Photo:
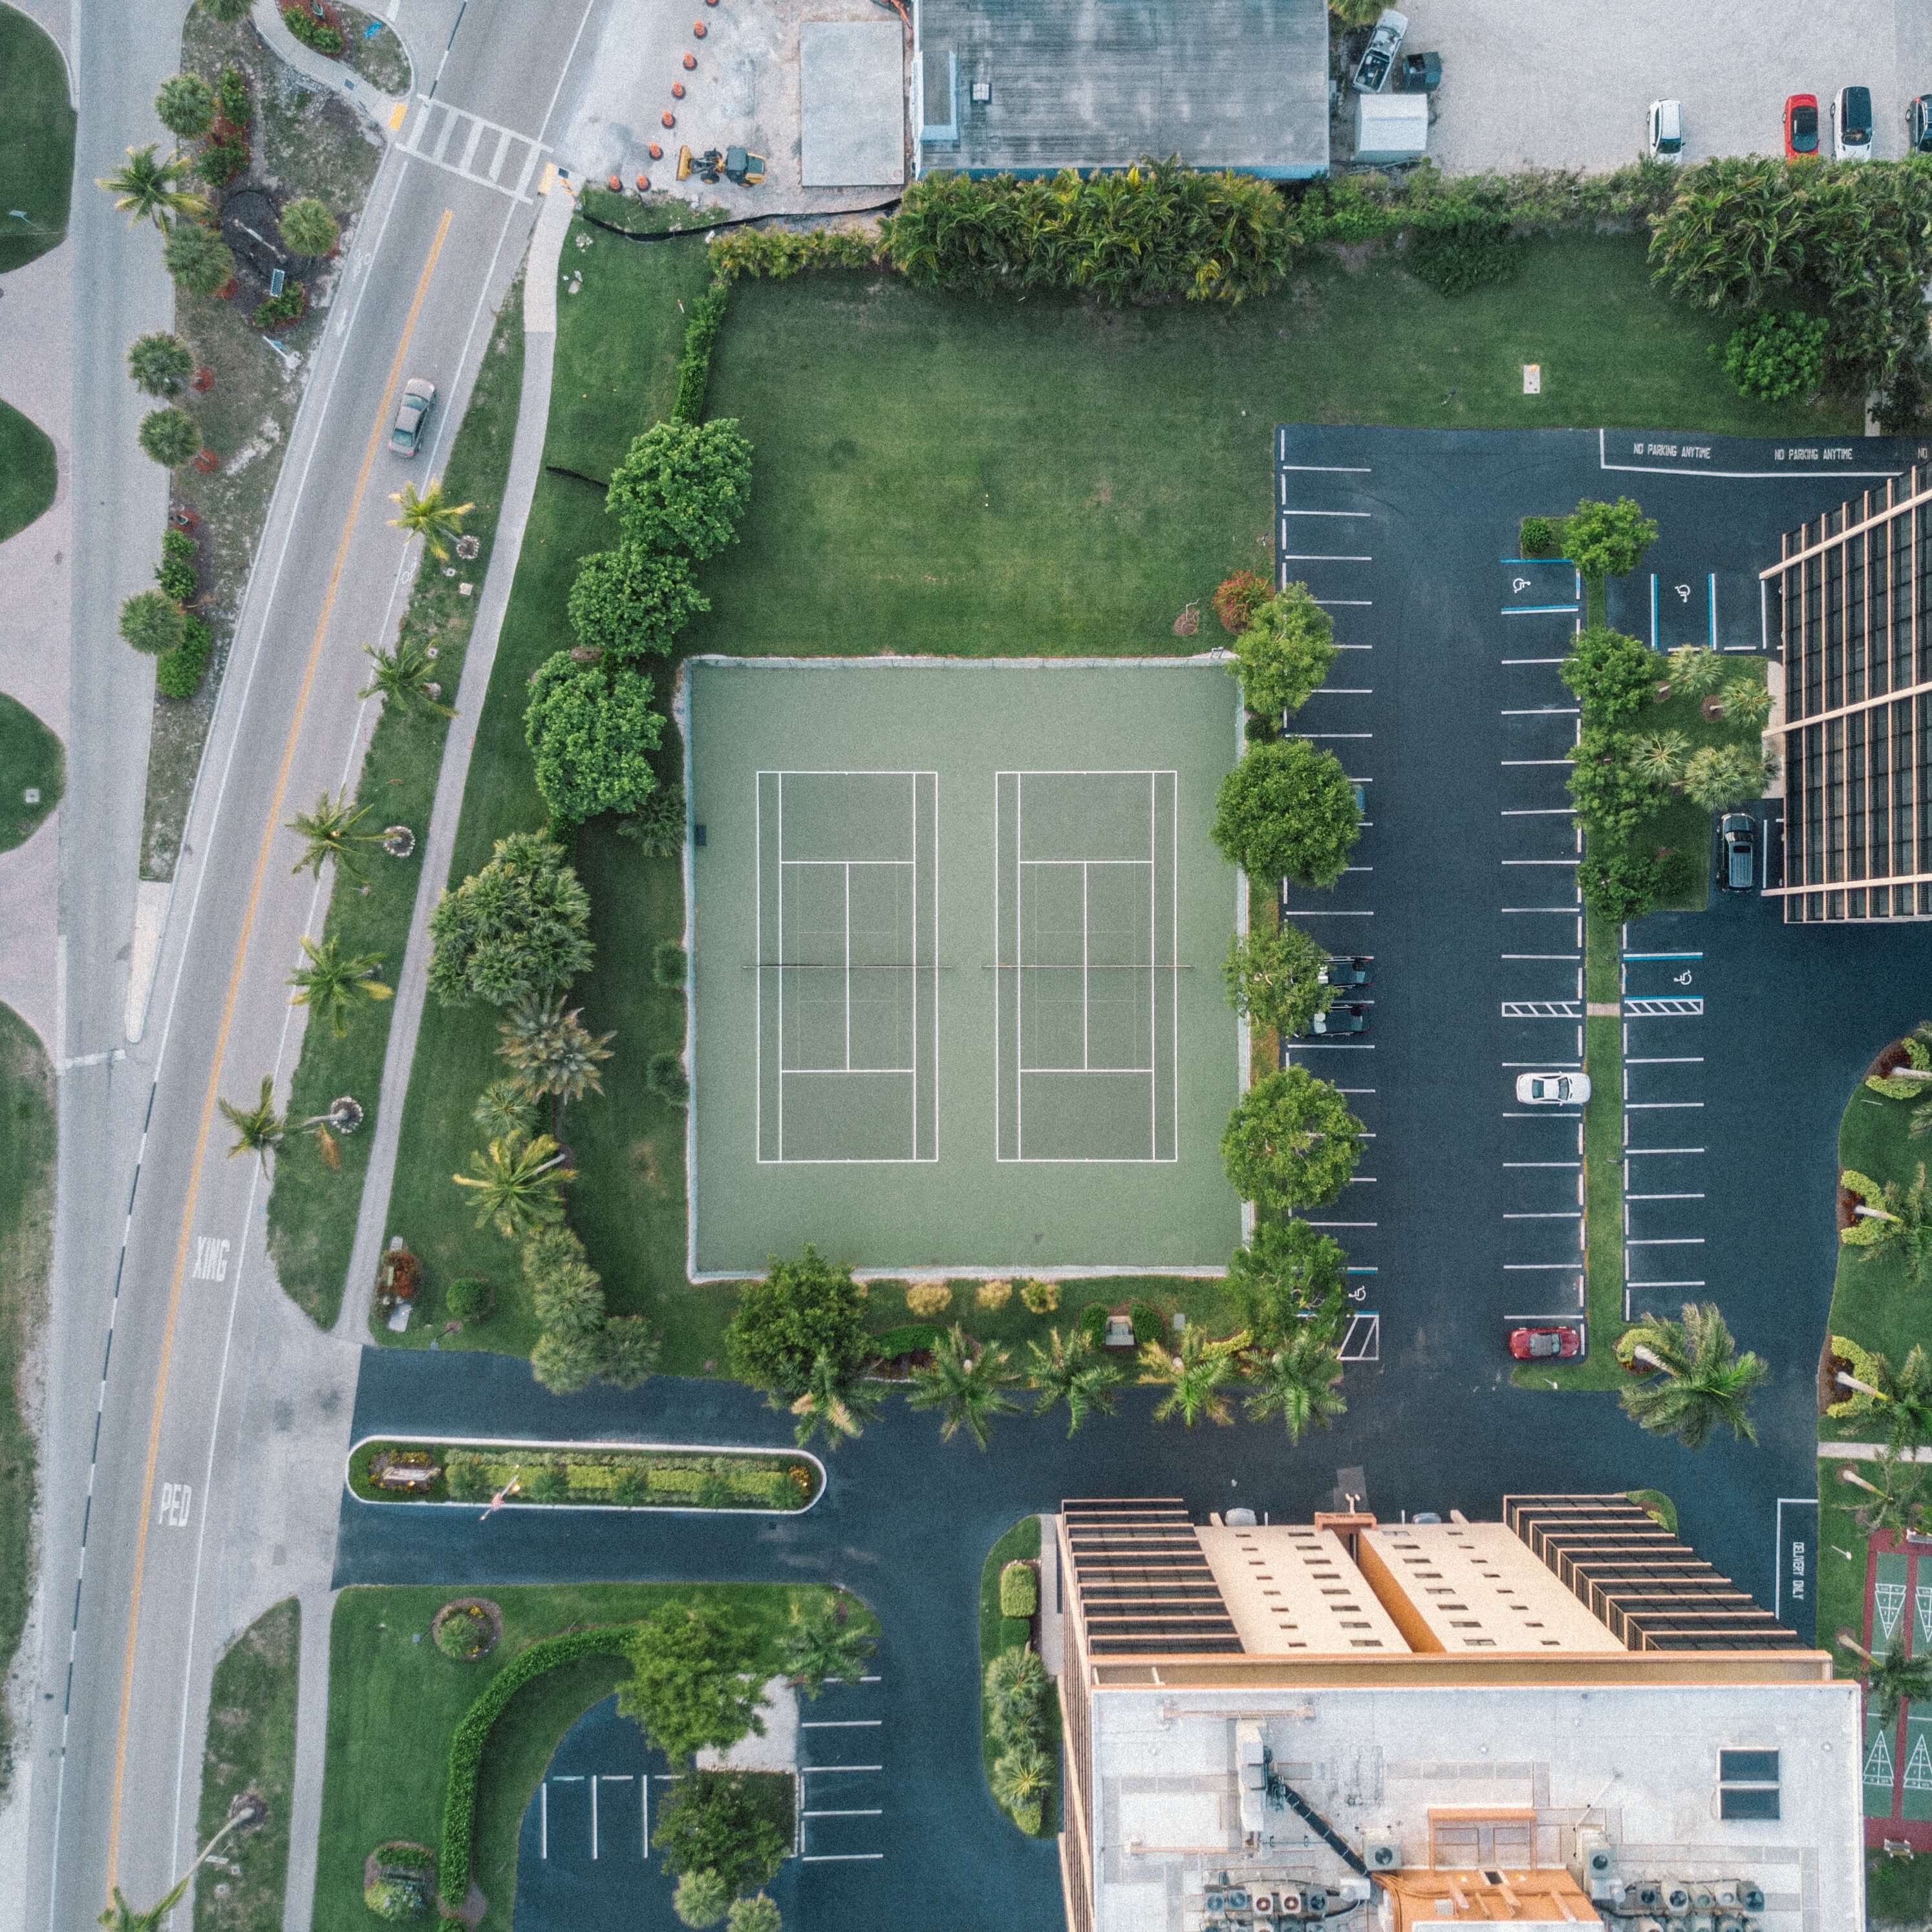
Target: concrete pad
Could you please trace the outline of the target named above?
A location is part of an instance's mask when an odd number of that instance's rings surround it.
[[[800,29],[801,176],[805,187],[899,187],[904,181],[903,30],[898,21],[814,21]]]
[[[788,1679],[782,1676],[772,1677],[764,1684],[760,1716],[766,1728],[763,1735],[750,1734],[724,1751],[705,1747],[695,1754],[698,1768],[773,1772],[794,1772],[798,1763],[799,1696]]]
[[[124,1024],[126,1036],[129,1042],[139,1042],[144,1034],[154,982],[160,962],[161,944],[172,890],[172,883],[142,880],[137,886]]]

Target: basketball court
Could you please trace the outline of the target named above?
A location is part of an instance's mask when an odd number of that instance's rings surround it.
[[[681,698],[694,825],[689,880],[694,964],[691,1265],[698,1278],[746,1273],[807,1240],[867,1271],[949,1268],[1039,1274],[1220,1269],[1239,1238],[1238,1205],[1219,1171],[1218,1136],[1237,1096],[1241,1048],[1220,970],[1237,915],[1236,875],[1208,840],[1216,788],[1240,748],[1237,686],[1217,661],[694,660]]]

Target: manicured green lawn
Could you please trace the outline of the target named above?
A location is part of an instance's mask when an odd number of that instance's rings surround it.
[[[328,1167],[313,1135],[291,1135],[278,1158],[268,1209],[270,1248],[283,1288],[322,1327],[332,1325],[340,1306],[370,1148],[393,1004],[365,1003],[339,1041],[323,1025],[308,1028],[292,1085],[289,1118],[297,1123],[323,1113],[339,1095],[361,1100],[368,1115],[360,1132],[339,1141],[340,1169]],[[376,953],[385,962],[379,976],[392,985],[402,966],[448,721],[418,705],[402,712],[386,706],[376,728],[358,784],[356,801],[368,809],[361,831],[405,824],[417,833],[416,854],[400,862],[370,847],[363,863],[366,895],[352,880],[334,882],[323,934],[338,937],[346,954]],[[454,698],[477,604],[458,589],[466,578],[480,588],[507,472],[520,389],[523,350],[520,300],[506,302],[452,451],[445,480],[456,501],[476,503],[466,527],[482,541],[482,553],[452,582],[433,556],[422,556],[403,631],[434,644],[446,702]],[[245,1105],[254,1096],[229,1096]]]
[[[1002,1616],[999,1606],[999,1576],[1004,1564],[1014,1560],[1038,1559],[1041,1546],[1041,1524],[1036,1515],[1022,1518],[996,1540],[982,1565],[980,1594],[979,1618],[980,1666],[982,1683],[986,1666],[996,1655],[1022,1647],[1029,1641],[1030,1629],[1027,1621]],[[980,1732],[983,1770],[989,1779],[998,1751],[986,1714],[982,1696]],[[1057,1696],[1048,1699],[1048,1748],[1057,1762],[1060,1738],[1060,1716]],[[1056,1789],[1043,1808],[1041,1836],[1052,1836],[1058,1826],[1058,1795]]]
[[[226,1896],[218,1896],[214,1882],[204,1881],[195,1888],[195,1932],[279,1932],[283,1920],[289,1845],[290,1799],[294,1763],[300,1621],[299,1604],[292,1597],[268,1610],[232,1643],[217,1664],[212,1687],[196,1842],[204,1846],[226,1822],[231,1798],[247,1790],[267,1800],[265,1822],[227,1841],[224,1850],[242,1869],[225,1876]]]
[[[0,401],[0,542],[6,540],[34,523],[52,504],[57,490],[56,453],[51,440],[36,424],[12,406]]]
[[[0,1682],[8,1678],[24,1628],[31,1594],[30,1530],[35,1498],[35,1432],[21,1412],[19,1381],[28,1341],[44,1326],[51,1249],[55,1150],[54,1082],[52,1070],[34,1034],[12,1009],[0,1004]],[[8,1706],[0,1699],[0,1794],[7,1790],[12,1741]]]
[[[579,1626],[632,1622],[666,1601],[703,1598],[732,1612],[771,1646],[797,1605],[814,1603],[830,1594],[820,1588],[770,1585],[686,1586],[590,1583],[495,1590],[490,1596],[503,1616],[503,1638],[483,1659],[461,1664],[442,1656],[428,1634],[436,1610],[460,1592],[440,1586],[349,1588],[338,1596],[332,1624],[326,1768],[313,1924],[316,1932],[368,1932],[371,1922],[361,1897],[363,1861],[378,1843],[396,1838],[439,1844],[448,1742],[457,1721],[496,1672],[533,1640]],[[475,1875],[491,1907],[488,1924],[508,1925],[514,1892],[518,1834],[524,1809],[556,1746],[576,1720],[616,1688],[624,1671],[618,1659],[592,1658],[543,1675],[515,1696],[493,1732],[479,1781]]]
[[[76,113],[70,103],[65,68],[58,46],[40,26],[11,6],[0,5],[0,274],[18,268],[57,244],[66,234],[74,163]],[[4,458],[0,458],[0,477],[5,474]]]
[[[14,699],[0,692],[0,851],[10,850],[25,842],[58,804],[64,788],[64,752],[58,738],[32,712]],[[37,788],[40,794],[38,802],[28,804],[24,793]]]

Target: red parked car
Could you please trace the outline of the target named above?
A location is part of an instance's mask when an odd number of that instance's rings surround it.
[[[1512,1358],[1524,1361],[1550,1359],[1569,1360],[1578,1358],[1583,1352],[1583,1333],[1580,1324],[1564,1324],[1521,1327],[1511,1330],[1508,1342]]]
[[[1820,116],[1816,94],[1804,93],[1788,97],[1784,106],[1784,151],[1786,159],[1817,158],[1820,151]]]

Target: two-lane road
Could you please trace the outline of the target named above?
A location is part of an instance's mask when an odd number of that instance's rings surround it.
[[[145,1042],[111,1072],[115,1093],[62,1148],[60,1288],[50,1382],[40,1721],[36,1728],[28,1926],[63,1929],[92,1919],[110,1884],[146,1905],[192,1856],[202,1734],[213,1660],[245,1604],[234,1580],[275,1533],[284,1497],[263,1492],[262,1447],[242,1430],[257,1330],[277,1325],[276,1289],[262,1252],[263,1178],[252,1162],[231,1161],[218,1099],[250,1096],[266,1070],[286,1081],[300,1037],[285,982],[326,904],[308,878],[292,878],[291,812],[353,779],[374,715],[356,694],[368,673],[362,644],[392,635],[419,553],[389,526],[392,490],[440,472],[499,308],[523,256],[575,57],[610,0],[573,0],[536,28],[520,10],[472,4],[447,42],[454,6],[426,51],[436,100],[414,103],[375,180],[259,551],[187,836]],[[412,465],[385,447],[399,384],[411,375],[434,380],[440,395],[427,446]],[[344,1351],[322,1337],[274,1356],[289,1403],[340,1372]],[[112,1013],[125,968],[106,954],[69,962],[76,1012]],[[334,1474],[316,1472],[332,1513]]]

